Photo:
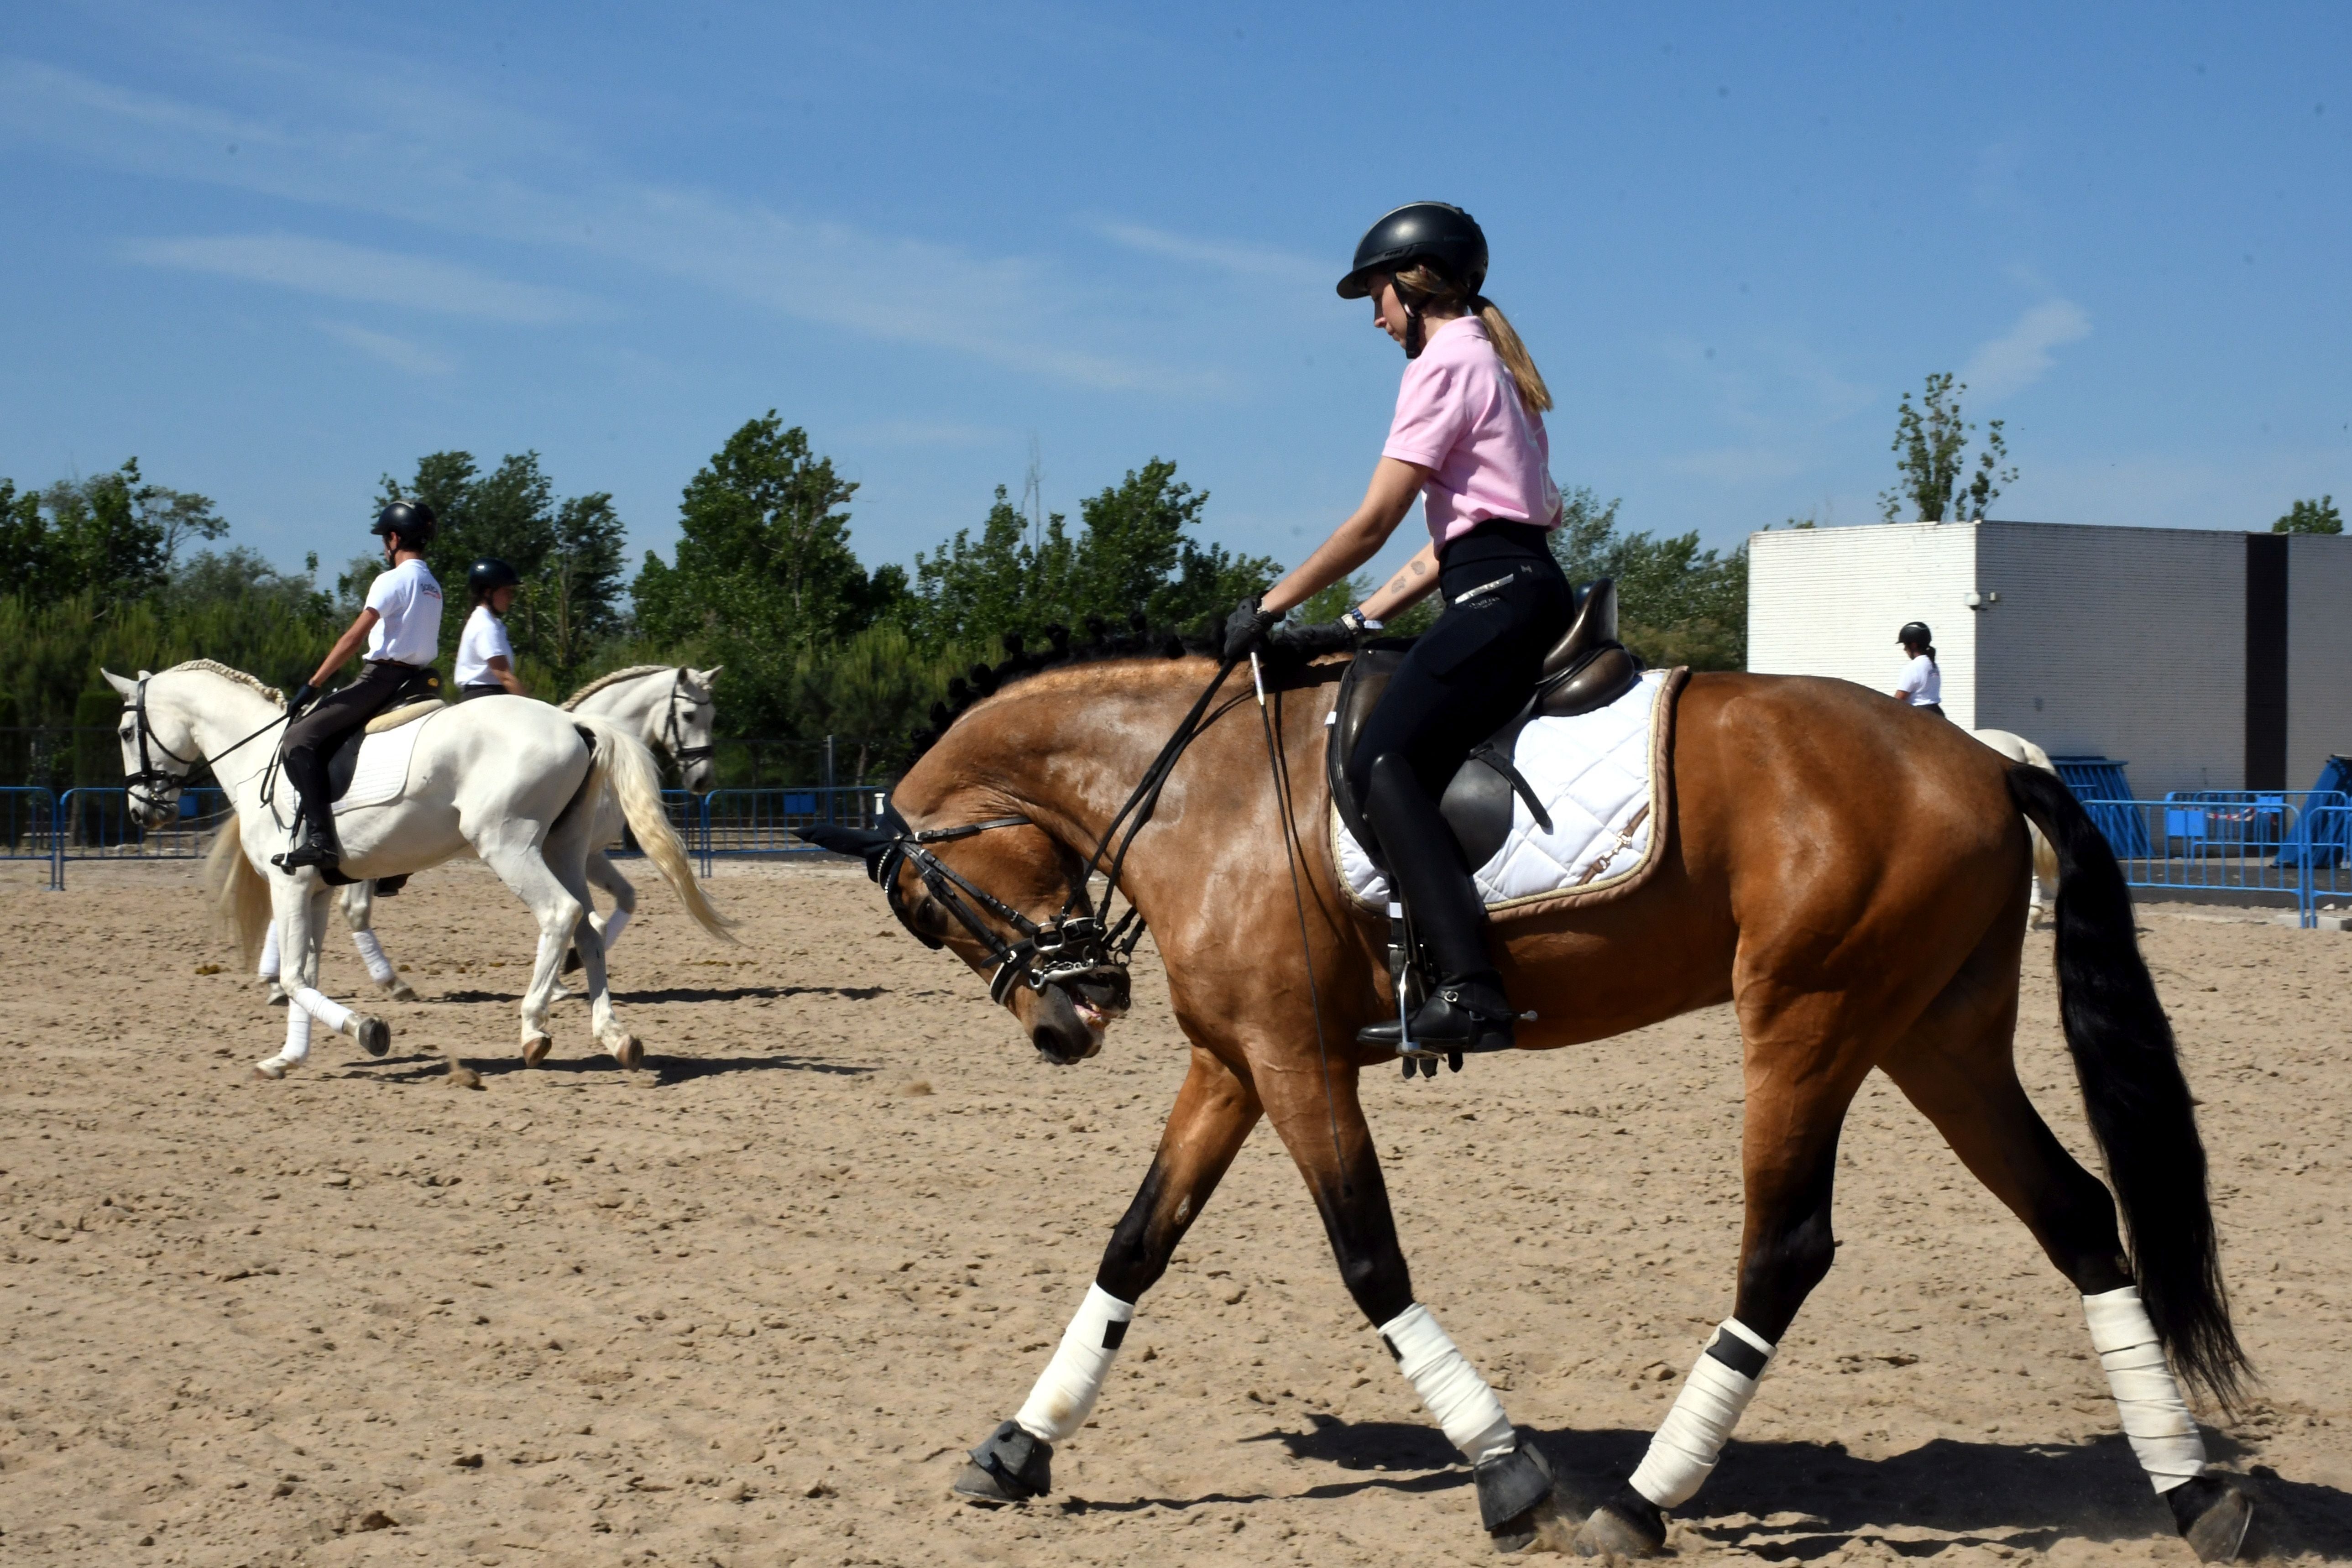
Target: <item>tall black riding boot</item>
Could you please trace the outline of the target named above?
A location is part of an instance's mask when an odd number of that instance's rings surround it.
[[[1481,1052],[1513,1048],[1516,1015],[1490,961],[1484,936],[1485,911],[1453,832],[1406,760],[1391,752],[1373,762],[1364,812],[1378,840],[1382,858],[1437,972],[1427,998],[1411,1020],[1412,1043],[1449,1051]],[[1399,1021],[1390,1020],[1360,1031],[1359,1041],[1396,1048],[1404,1034]]]
[[[307,803],[301,810],[298,841],[288,850],[271,858],[272,865],[289,872],[307,867],[318,867],[325,870],[334,870],[340,862],[340,845],[332,825],[331,809],[314,812]]]

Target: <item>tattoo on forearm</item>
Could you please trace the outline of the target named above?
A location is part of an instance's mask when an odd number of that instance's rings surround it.
[[[1425,575],[1427,569],[1427,563],[1416,560],[1411,563],[1410,570],[1414,576]]]

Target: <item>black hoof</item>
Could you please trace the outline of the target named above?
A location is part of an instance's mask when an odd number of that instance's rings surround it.
[[[1628,1558],[1650,1556],[1662,1549],[1665,1541],[1665,1523],[1662,1511],[1629,1486],[1623,1487],[1592,1511],[1576,1534],[1571,1547],[1577,1555],[1591,1557],[1609,1555]]]
[[[2208,1471],[2164,1493],[2179,1533],[2202,1563],[2225,1563],[2236,1560],[2250,1529],[2253,1511],[2251,1497],[2223,1478]]]
[[[1050,1461],[1054,1447],[1009,1420],[1000,1424],[983,1444],[970,1452],[967,1465],[954,1484],[953,1490],[967,1500],[988,1507],[1020,1502],[1051,1492]]]
[[[387,1024],[381,1018],[371,1016],[362,1016],[357,1021],[357,1041],[371,1057],[381,1058],[387,1054],[390,1047],[390,1032]]]
[[[1557,1551],[1565,1534],[1565,1524],[1553,1500],[1554,1479],[1541,1454],[1524,1439],[1514,1451],[1476,1464],[1473,1473],[1483,1522],[1496,1549],[1506,1553],[1525,1551],[1549,1533],[1552,1538],[1548,1544]]]

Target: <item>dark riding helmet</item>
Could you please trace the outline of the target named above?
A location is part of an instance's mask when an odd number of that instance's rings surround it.
[[[515,569],[503,560],[485,557],[475,562],[468,572],[468,589],[477,601],[499,588],[520,586],[520,580]]]
[[[1394,209],[1373,225],[1359,243],[1350,271],[1338,283],[1337,293],[1344,300],[1368,297],[1367,273],[1393,270],[1418,261],[1428,263],[1474,296],[1481,290],[1488,268],[1488,248],[1485,236],[1475,219],[1463,209],[1441,202],[1415,202]]]
[[[408,549],[420,549],[431,541],[436,530],[436,522],[432,508],[421,501],[395,500],[383,507],[370,532],[383,536],[397,535]]]
[[[1903,626],[1898,631],[1897,643],[1906,646],[1929,647],[1933,642],[1931,630],[1924,622],[1913,621]]]

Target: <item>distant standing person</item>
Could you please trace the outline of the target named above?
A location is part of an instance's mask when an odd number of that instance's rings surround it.
[[[456,658],[454,673],[462,700],[504,693],[528,697],[528,692],[513,670],[513,649],[503,621],[520,586],[520,577],[511,565],[494,557],[478,560],[469,570],[467,582],[475,605],[462,634]]]
[[[1940,701],[1940,677],[1930,629],[1925,623],[1916,621],[1904,625],[1897,637],[1909,661],[1893,695],[1913,707],[1944,716]]]

